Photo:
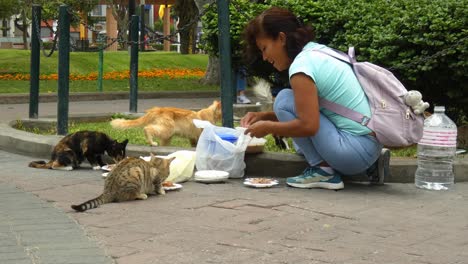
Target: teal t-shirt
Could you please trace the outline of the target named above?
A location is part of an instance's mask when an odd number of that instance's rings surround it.
[[[290,66],[289,71],[289,78],[297,73],[303,73],[312,78],[315,83],[317,88],[318,96],[352,109],[367,116],[371,117],[371,110],[366,96],[353,71],[350,65],[325,54],[313,51],[313,50],[326,49],[326,46],[310,41],[296,57]],[[320,111],[332,121],[338,129],[357,135],[363,135],[371,133],[370,129],[354,121],[330,111],[324,108],[320,107]]]

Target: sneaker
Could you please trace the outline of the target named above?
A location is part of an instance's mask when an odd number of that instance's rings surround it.
[[[251,104],[251,100],[246,97],[246,96],[242,94],[243,95],[237,96],[237,103],[240,104]]]
[[[370,183],[375,184],[381,185],[385,183],[384,182],[385,178],[389,175],[390,169],[389,171],[390,155],[390,150],[386,148],[383,148],[378,159],[377,160],[367,171],[367,173]]]
[[[324,171],[318,167],[307,167],[301,175],[294,177],[287,178],[286,183],[290,186],[300,188],[320,188],[331,189],[336,190],[345,188],[340,176],[335,172],[334,174],[330,174]]]

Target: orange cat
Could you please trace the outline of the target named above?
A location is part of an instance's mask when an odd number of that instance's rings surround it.
[[[153,141],[153,137],[158,138],[161,146],[165,146],[169,144],[172,136],[176,135],[189,138],[192,146],[195,147],[202,130],[193,124],[193,119],[199,119],[208,121],[214,124],[221,120],[221,103],[215,100],[210,106],[199,111],[194,111],[185,109],[170,107],[155,107],[147,110],[145,115],[135,120],[115,119],[111,121],[111,126],[114,128],[124,129],[134,127],[143,127],[146,139],[150,145],[157,146],[157,142]]]

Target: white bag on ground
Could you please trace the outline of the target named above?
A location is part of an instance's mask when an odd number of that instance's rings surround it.
[[[204,121],[195,119],[193,121],[196,127],[203,128],[203,130],[198,141],[196,149],[196,158],[195,165],[198,170],[218,170],[227,171],[229,174],[229,178],[243,178],[246,165],[244,159],[246,149],[251,137],[247,135],[244,135],[243,131],[230,128],[216,126],[207,121]],[[237,141],[233,143],[222,139],[219,135],[228,135],[237,137]]]
[[[195,164],[196,151],[180,150],[167,155],[168,158],[175,157],[175,159],[171,162],[170,167],[170,174],[166,180],[171,181],[177,183],[184,182],[190,179],[193,175]]]
[[[196,152],[187,150],[179,150],[181,151],[176,151],[166,156],[162,156],[158,155],[157,157],[166,158],[170,158],[175,157],[175,159],[171,162],[170,167],[170,173],[166,180],[166,181],[170,181],[175,183],[179,183],[184,182],[190,179],[193,175],[195,164],[195,160]],[[139,157],[147,161],[149,161],[151,157],[147,156],[145,157]]]

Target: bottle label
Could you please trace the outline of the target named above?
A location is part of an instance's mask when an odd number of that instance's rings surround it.
[[[456,147],[457,141],[457,130],[439,130],[432,128],[424,128],[423,132],[423,136],[422,138],[418,143],[418,144],[434,146],[447,147]]]

